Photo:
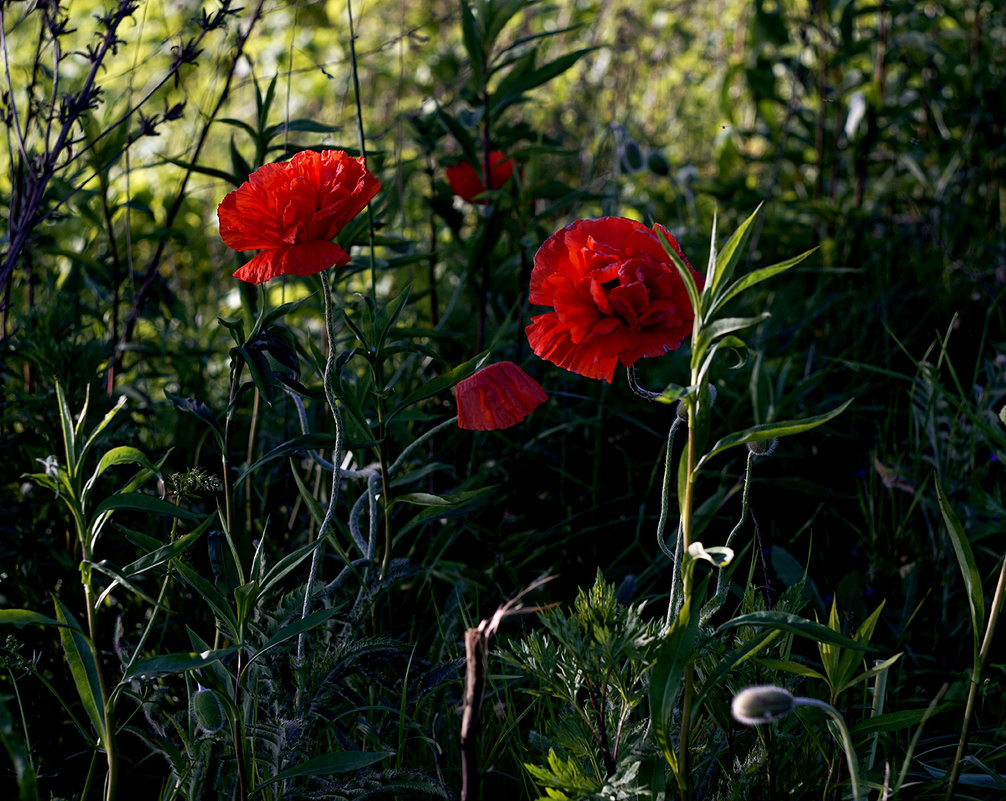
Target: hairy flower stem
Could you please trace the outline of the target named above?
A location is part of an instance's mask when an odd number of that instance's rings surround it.
[[[849,731],[842,717],[835,708],[825,702],[815,699],[803,697],[794,698],[794,706],[812,706],[820,709],[827,713],[834,722],[840,736],[840,742],[847,759],[849,770],[853,801],[865,801],[866,797],[861,791],[859,781],[858,762]]]
[[[341,467],[344,439],[344,428],[341,413],[335,393],[335,360],[336,342],[335,319],[331,295],[331,287],[327,270],[320,273],[323,289],[324,313],[328,342],[328,350],[323,379],[325,394],[335,427],[332,466],[332,482],[328,506],[317,535],[315,549],[312,556],[302,607],[302,619],[307,617],[313,585],[317,577],[325,539],[330,530],[339,495],[341,480]],[[304,655],[304,645],[305,631],[298,635],[296,663],[301,665]]]
[[[692,395],[686,399],[688,414],[688,438],[686,454],[685,481],[684,493],[681,502],[681,554],[687,554],[692,539],[695,472],[697,457],[696,429],[697,407],[696,396]],[[688,663],[684,668],[683,697],[681,711],[680,730],[678,746],[678,770],[683,781],[679,788],[681,801],[687,801],[690,795],[688,783],[689,763],[689,749],[692,703],[694,692],[694,672],[692,664]],[[692,573],[687,569],[682,577],[682,591],[684,603],[690,604],[692,593]],[[697,384],[697,376],[692,375],[693,385]]]

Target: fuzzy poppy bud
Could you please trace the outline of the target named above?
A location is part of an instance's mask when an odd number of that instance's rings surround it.
[[[797,705],[794,696],[783,688],[771,685],[761,685],[746,688],[735,696],[731,705],[731,711],[734,718],[744,724],[754,726],[772,722],[792,713]]]
[[[758,456],[768,456],[775,452],[778,442],[778,438],[773,438],[770,440],[754,441],[746,443],[748,451],[753,455]]]
[[[214,734],[223,728],[225,721],[224,711],[218,698],[212,690],[200,687],[192,698],[193,709],[198,725],[208,734]]]

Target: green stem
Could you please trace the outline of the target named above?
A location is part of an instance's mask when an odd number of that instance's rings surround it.
[[[968,742],[970,725],[976,704],[984,665],[990,650],[993,636],[1003,603],[1006,586],[1006,556],[1004,556],[983,641],[975,660],[960,738],[947,788],[946,801],[952,801],[958,781]]]
[[[243,651],[239,648],[237,655],[234,694],[235,717],[232,729],[238,778],[238,801],[246,801],[248,797],[247,755],[245,748],[245,741],[242,706],[243,702],[241,687],[244,666],[242,662]]]
[[[854,801],[865,801],[865,797],[861,793],[859,782],[858,761],[852,743],[851,737],[844,720],[835,708],[825,702],[815,699],[803,697],[796,697],[793,702],[798,706],[813,706],[826,712],[834,721],[839,732],[842,746],[847,758]]]
[[[688,442],[685,456],[687,460],[685,468],[686,479],[683,497],[681,501],[681,554],[687,554],[692,539],[694,493],[696,454],[697,449],[695,423],[697,415],[695,395],[686,398],[688,413]],[[688,751],[690,738],[692,703],[694,692],[694,673],[692,663],[687,663],[685,669],[679,741],[678,745],[679,759],[679,771],[685,782],[680,789],[681,801],[688,801],[690,794],[688,785],[689,759]],[[682,595],[685,604],[690,604],[692,593],[692,572],[686,569],[682,577]]]
[[[118,764],[112,722],[111,707],[102,668],[95,647],[95,670],[100,692],[105,734],[103,743],[106,754],[107,773],[104,796],[105,801],[114,801],[116,791]],[[93,605],[93,592],[90,579],[90,570],[86,569],[84,580],[84,590],[88,630],[88,634],[91,644],[95,643],[96,623]],[[84,559],[90,561],[89,549]]]
[[[313,553],[302,608],[302,619],[307,617],[312,589],[318,574],[325,539],[331,528],[332,521],[339,496],[341,481],[341,467],[344,439],[344,426],[335,391],[336,332],[330,280],[327,271],[320,272],[323,289],[324,315],[328,339],[328,351],[324,372],[323,381],[326,398],[333,420],[335,428],[332,465],[332,482],[328,506],[317,535],[316,541],[317,545]],[[300,664],[303,660],[305,631],[298,635],[296,662]]]
[[[355,46],[356,38],[351,0],[346,0],[349,30],[349,39],[351,62],[351,69],[353,81],[356,110],[357,128],[361,155],[366,165],[367,153],[358,68]],[[372,296],[376,301],[376,272],[375,268],[376,258],[375,254],[376,248],[373,212],[369,203],[366,210],[367,214],[369,239]]]

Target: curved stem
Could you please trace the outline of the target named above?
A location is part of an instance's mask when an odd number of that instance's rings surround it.
[[[835,723],[840,735],[841,744],[847,758],[854,801],[863,801],[864,797],[861,794],[859,782],[858,761],[852,743],[851,737],[844,720],[835,708],[825,702],[815,699],[803,697],[796,697],[793,702],[798,706],[813,706],[826,712]]]

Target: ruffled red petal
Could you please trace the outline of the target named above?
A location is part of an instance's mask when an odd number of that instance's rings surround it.
[[[531,323],[525,329],[531,349],[540,357],[570,371],[588,378],[601,379],[611,383],[619,358],[602,352],[603,341],[598,338],[589,338],[578,343],[573,341],[569,328],[560,321],[557,314],[550,313],[533,318]]]
[[[616,364],[630,366],[643,356],[657,356],[679,347],[691,331],[694,316],[683,280],[664,250],[657,233],[658,229],[684,260],[680,247],[667,229],[657,225],[650,229],[638,222],[624,218],[610,217],[576,221],[550,236],[536,253],[530,284],[530,302],[554,308],[554,312],[534,318],[526,331],[534,353],[564,368],[588,377],[611,381]],[[696,283],[702,287],[702,276],[691,270]]]
[[[295,260],[285,249],[315,243],[329,243],[351,219],[361,211],[380,189],[380,183],[364,166],[362,159],[351,157],[343,151],[302,151],[286,162],[262,165],[237,189],[227,195],[217,208],[221,237],[230,248],[241,251],[262,249],[266,251],[235,274],[245,280],[264,280],[286,272],[303,275],[319,271],[313,267],[323,254],[335,251],[316,250],[314,256],[306,256],[299,249]],[[344,261],[340,255],[322,269]],[[253,279],[244,275],[266,276]]]
[[[313,241],[300,244],[265,250],[261,252],[232,274],[241,280],[252,283],[260,283],[285,274],[301,276],[308,276],[336,266],[340,266],[349,262],[350,256],[344,249],[335,243],[320,241]]]
[[[514,363],[505,361],[490,365],[458,383],[456,389],[459,428],[470,430],[495,430],[509,427],[522,421],[532,411],[548,398],[539,384]]]

